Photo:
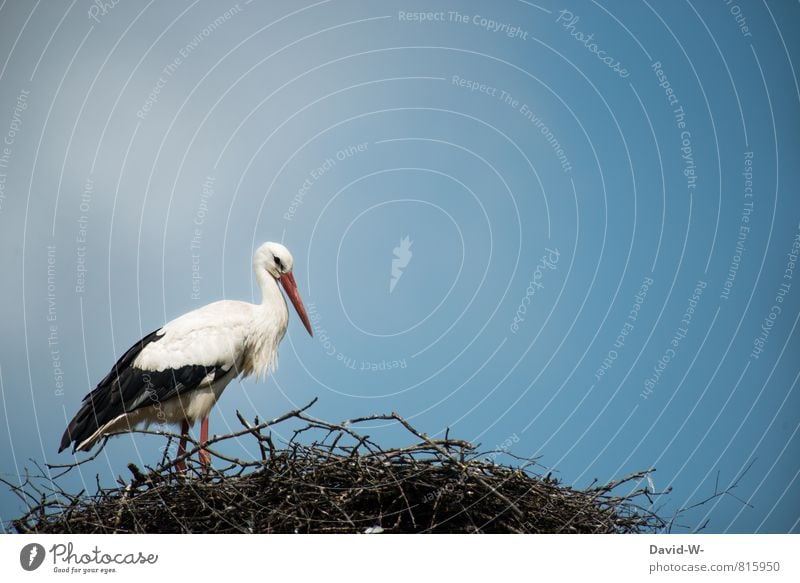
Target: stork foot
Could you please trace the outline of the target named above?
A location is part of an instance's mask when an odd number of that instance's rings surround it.
[[[199,459],[201,464],[203,468],[204,473],[207,474],[210,468],[211,462],[211,457],[209,453],[205,449],[201,449],[199,453]]]
[[[201,448],[199,452],[199,458],[200,462],[203,467],[203,472],[206,477],[209,473],[211,462],[211,456],[203,446],[208,442],[208,419],[207,417],[201,420],[200,436]]]
[[[181,437],[178,448],[177,457],[180,458],[185,454],[187,437],[189,429],[189,425],[187,421],[183,421],[181,427]],[[179,459],[175,465],[177,472],[182,475],[185,475],[186,471],[186,466],[185,459]]]

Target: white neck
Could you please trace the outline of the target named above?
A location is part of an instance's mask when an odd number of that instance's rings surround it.
[[[287,329],[289,313],[286,302],[276,279],[263,269],[255,269],[256,278],[262,293],[262,301],[260,305],[256,305],[252,327],[247,344],[247,360],[243,368],[245,375],[254,374],[261,376],[276,365],[277,348]]]
[[[277,280],[273,277],[264,269],[256,268],[255,270],[256,278],[260,288],[262,296],[261,306],[270,309],[287,311],[288,317],[288,309],[285,300],[281,291]]]

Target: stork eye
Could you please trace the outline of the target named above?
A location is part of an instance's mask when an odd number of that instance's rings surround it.
[[[274,260],[276,265],[280,271],[283,271],[283,264],[280,258],[276,256],[274,256]]]

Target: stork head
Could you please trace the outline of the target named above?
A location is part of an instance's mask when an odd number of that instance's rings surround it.
[[[280,243],[272,242],[266,242],[259,247],[254,258],[254,267],[257,272],[265,271],[282,285],[286,294],[290,299],[309,334],[313,336],[312,328],[304,306],[299,294],[292,271],[293,267],[293,257],[287,248]]]

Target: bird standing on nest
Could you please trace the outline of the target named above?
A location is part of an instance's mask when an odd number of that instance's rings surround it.
[[[278,346],[287,329],[289,314],[287,304],[279,288],[280,283],[309,333],[314,335],[292,272],[293,258],[288,249],[279,243],[268,242],[258,247],[253,260],[253,267],[263,297],[260,304],[226,300],[215,302],[182,315],[141,339],[120,358],[111,370],[83,400],[80,408],[65,430],[60,445],[59,453],[74,442],[73,451],[88,451],[104,436],[131,431],[140,424],[163,423],[181,424],[181,436],[178,458],[185,454],[187,430],[201,419],[200,443],[208,442],[208,415],[227,385],[237,376],[264,375],[276,367]],[[200,461],[207,468],[210,463],[210,454],[201,448]],[[182,460],[177,463],[179,470],[186,471]]]

